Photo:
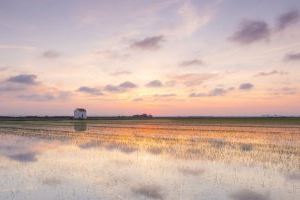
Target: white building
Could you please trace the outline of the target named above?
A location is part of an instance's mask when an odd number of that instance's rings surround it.
[[[74,110],[74,119],[87,119],[87,113],[85,109],[81,108],[78,108]]]

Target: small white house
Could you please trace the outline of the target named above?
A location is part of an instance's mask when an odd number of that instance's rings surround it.
[[[81,108],[78,108],[74,110],[74,119],[87,119],[87,113],[85,109]]]

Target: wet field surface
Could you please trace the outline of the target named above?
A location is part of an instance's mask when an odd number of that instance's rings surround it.
[[[0,200],[15,199],[21,200],[28,199],[38,200],[69,199],[83,200],[88,199],[178,199],[187,200],[191,199],[220,200],[226,199],[237,200],[300,200],[300,125],[214,124],[191,125],[170,123],[144,123],[134,124],[70,122],[61,123],[55,122],[0,123],[0,125]]]

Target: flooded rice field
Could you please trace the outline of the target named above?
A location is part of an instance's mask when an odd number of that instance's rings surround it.
[[[150,199],[191,200],[195,199],[236,200],[300,200],[300,125],[247,125],[243,124],[195,125],[160,123],[130,124],[122,123],[54,122],[20,122],[16,123],[12,122],[0,124],[0,200],[16,199],[21,200],[35,200],[72,199],[76,200],[95,199],[107,200],[116,199]]]

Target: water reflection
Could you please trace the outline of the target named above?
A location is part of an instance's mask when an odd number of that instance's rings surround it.
[[[143,186],[139,186],[136,188],[132,188],[132,192],[138,196],[142,196],[153,199],[164,199],[163,196],[164,196],[162,192],[162,188],[160,186],[156,185],[141,185]]]
[[[251,151],[253,148],[252,144],[241,144],[241,146],[240,147],[242,151]]]
[[[195,169],[187,167],[181,167],[178,169],[182,174],[186,175],[190,175],[197,176],[202,174],[206,171],[205,170],[200,168],[200,169],[195,168],[197,169]]]
[[[42,182],[43,185],[52,186],[57,186],[61,184],[62,182],[60,179],[53,177],[49,178],[45,178],[43,181],[42,179]]]
[[[294,172],[289,174],[285,177],[289,180],[294,181],[300,181],[300,172]]]
[[[87,149],[99,147],[100,145],[98,141],[87,141],[89,142],[82,143],[77,146],[80,147],[82,149]]]
[[[77,132],[85,132],[87,129],[87,122],[83,121],[78,121],[80,122],[74,122],[74,130]]]
[[[25,153],[18,153],[10,155],[7,155],[7,157],[13,160],[21,162],[33,162],[37,161],[36,155],[38,154],[34,152],[27,152]]]
[[[231,198],[235,200],[270,200],[269,194],[261,194],[250,190],[244,189],[239,191],[238,191],[230,195]]]
[[[234,127],[234,132],[226,130],[217,132],[204,130],[198,127],[193,129],[180,127],[180,129],[171,128],[168,133],[166,129],[138,127],[131,128],[91,126],[82,133],[77,131],[74,124],[38,125],[33,126],[25,125],[0,127],[0,199],[11,199],[14,193],[13,199],[134,199],[208,199],[254,200],[298,199],[300,184],[300,131],[276,128],[277,134],[260,131],[247,133],[248,128],[240,127]]]

